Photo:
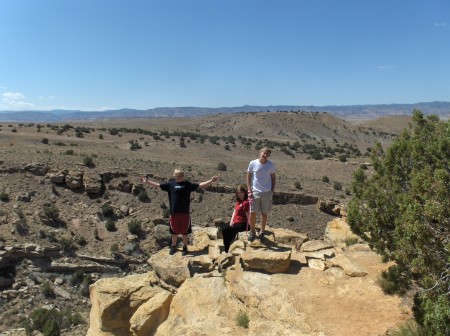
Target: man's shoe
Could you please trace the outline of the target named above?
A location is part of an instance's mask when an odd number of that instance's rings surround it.
[[[258,237],[257,236],[258,240],[262,241],[264,238],[264,233],[262,232],[261,231]]]
[[[170,247],[169,254],[172,255],[177,252],[177,247],[173,245]]]
[[[188,252],[188,250],[187,246],[183,246],[182,253],[183,256],[186,256]]]
[[[248,233],[248,241],[253,242],[255,240],[255,236],[256,236],[254,232],[250,231]]]

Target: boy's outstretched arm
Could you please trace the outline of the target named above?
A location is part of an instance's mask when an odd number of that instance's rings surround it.
[[[158,188],[160,187],[160,184],[154,181],[148,180],[147,177],[141,177],[141,179],[142,183],[150,185],[151,187]]]
[[[209,185],[214,182],[216,182],[220,179],[219,178],[218,176],[213,176],[210,180],[203,182],[199,183],[199,185],[202,189],[203,188]]]

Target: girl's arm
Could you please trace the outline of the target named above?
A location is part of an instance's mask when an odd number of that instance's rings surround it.
[[[235,214],[235,210],[233,210],[232,216],[230,222],[230,226],[234,226],[234,220]]]

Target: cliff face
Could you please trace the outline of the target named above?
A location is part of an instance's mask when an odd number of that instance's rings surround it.
[[[393,296],[386,296],[376,284],[380,272],[388,266],[380,263],[380,258],[365,245],[360,243],[346,248],[344,241],[353,236],[343,218],[330,222],[326,240],[307,241],[307,237],[298,233],[282,229],[268,230],[266,240],[248,243],[243,235],[231,245],[230,254],[220,253],[221,243],[214,228],[194,232],[194,244],[185,258],[178,253],[171,256],[167,250],[161,250],[150,258],[148,262],[153,270],[146,273],[99,280],[90,287],[92,305],[88,335],[215,335],[224,334],[247,335],[309,335],[313,336],[350,335],[381,335],[409,316],[408,308],[402,306],[400,298]]]

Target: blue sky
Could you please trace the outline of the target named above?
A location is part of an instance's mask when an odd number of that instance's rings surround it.
[[[183,106],[218,107],[249,105],[338,105],[408,103],[434,101],[450,101],[450,1],[420,0],[172,0],[0,0],[0,110],[40,110],[63,109],[97,110],[127,108],[145,109],[166,106],[170,107]]]

